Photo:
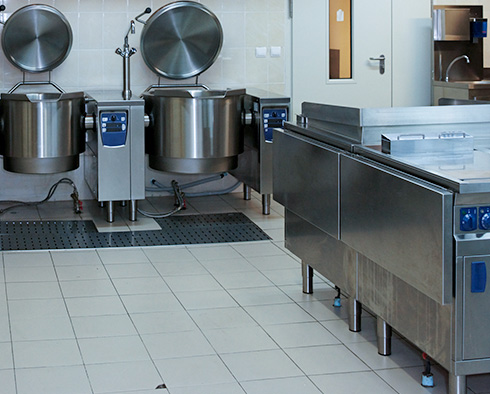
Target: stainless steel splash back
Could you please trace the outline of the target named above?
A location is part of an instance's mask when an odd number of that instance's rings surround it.
[[[243,132],[241,122],[241,112],[244,90],[219,91],[172,89],[158,89],[144,94],[146,113],[150,115],[150,125],[147,129],[146,140],[146,151],[149,155],[149,164],[151,168],[162,171],[191,174],[212,173],[227,171],[236,167],[238,162],[238,156],[243,150]]]
[[[63,93],[2,94],[0,102],[0,117],[2,125],[0,133],[0,152],[4,157],[4,168],[8,171],[23,173],[34,173],[38,174],[64,172],[76,169],[79,165],[79,154],[85,150],[85,136],[82,121],[85,100],[83,92]]]
[[[427,106],[415,107],[358,108],[318,104],[305,102],[302,106],[302,114],[307,120],[307,126],[291,125],[291,129],[295,132],[310,136],[315,139],[349,150],[348,144],[375,145],[381,145],[381,135],[385,133],[442,133],[450,131],[462,131],[474,137],[475,148],[482,146],[488,147],[490,142],[488,128],[490,121],[490,105]],[[341,143],[333,142],[337,137]]]

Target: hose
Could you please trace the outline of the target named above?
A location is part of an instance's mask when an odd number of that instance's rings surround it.
[[[188,197],[198,197],[207,196],[222,195],[227,194],[235,190],[242,182],[238,181],[236,183],[229,187],[223,190],[215,191],[204,192],[188,193],[184,194]],[[207,178],[191,182],[180,186],[181,190],[193,187],[207,183],[217,180],[222,179],[229,174],[225,172],[220,174],[214,175]],[[152,178],[151,183],[155,185],[155,188],[147,187],[145,191],[158,191],[171,192],[173,188],[168,186],[163,185],[156,180]]]
[[[168,217],[182,210],[185,206],[184,194],[176,181],[172,179],[172,188],[176,201],[176,207],[172,210],[168,212],[163,213],[157,212],[149,212],[139,209],[136,210],[144,216],[156,219]]]
[[[54,194],[57,188],[61,184],[69,184],[73,189],[73,193],[69,196],[73,199],[74,205],[74,212],[78,214],[81,213],[82,208],[82,204],[79,199],[79,195],[78,190],[75,184],[71,179],[67,178],[63,178],[51,186],[46,197],[43,200],[34,202],[26,202],[22,201],[10,200],[0,201],[3,203],[8,203],[15,204],[0,210],[0,215],[12,209],[23,206],[38,206],[50,200]]]
[[[242,182],[238,181],[236,183],[226,189],[218,191],[201,192],[197,193],[186,193],[187,198],[188,197],[200,197],[205,196],[222,195],[227,194],[231,192],[237,188],[241,183]]]
[[[225,172],[225,173],[218,174],[199,180],[180,185],[180,189],[182,190],[196,186],[211,182],[217,180],[222,179],[229,174]],[[151,183],[157,186],[155,188],[147,187],[145,191],[163,191],[172,192],[173,190],[172,186],[167,186],[163,185],[156,180],[152,178]]]

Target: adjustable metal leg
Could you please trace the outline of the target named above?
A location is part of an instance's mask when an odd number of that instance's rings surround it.
[[[389,325],[382,319],[378,315],[377,320],[377,336],[378,354],[385,356],[389,356],[391,353],[391,347],[392,329],[390,325]]]
[[[448,394],[466,394],[467,392],[466,375],[459,375],[457,376],[451,373],[449,373],[449,387]]]
[[[120,202],[120,206],[122,207],[126,207],[127,205],[127,201],[125,200],[121,201]]]
[[[361,330],[361,320],[362,306],[360,302],[354,298],[350,298],[348,301],[349,305],[349,330],[353,332],[360,332]]]
[[[129,213],[129,220],[132,221],[136,221],[137,219],[137,204],[138,204],[137,200],[130,200]]]
[[[302,269],[303,289],[303,293],[308,294],[312,294],[313,292],[313,278],[314,272],[312,267],[307,264],[303,261],[302,262]]]
[[[114,222],[114,202],[112,201],[107,201],[106,208],[106,218],[107,222],[111,223]]]
[[[251,198],[251,190],[250,186],[249,186],[244,183],[243,186],[243,195],[244,200],[250,200]]]
[[[269,215],[270,213],[271,199],[271,195],[269,194],[263,194],[262,197],[262,211],[263,215]]]

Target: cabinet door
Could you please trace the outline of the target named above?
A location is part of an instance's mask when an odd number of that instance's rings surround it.
[[[274,199],[296,214],[337,239],[339,235],[338,202],[339,158],[339,152],[307,137],[293,135],[283,131],[274,130],[273,157],[273,181]]]
[[[463,295],[464,299],[463,304],[463,359],[468,360],[486,358],[490,357],[490,332],[488,324],[488,319],[490,308],[490,282],[487,284],[487,273],[490,274],[490,256],[473,256],[464,258],[464,269],[463,278],[464,284]]]
[[[341,155],[341,202],[341,240],[349,246],[434,300],[442,304],[452,303],[453,295],[453,263],[452,208],[453,194],[448,190],[366,159]]]

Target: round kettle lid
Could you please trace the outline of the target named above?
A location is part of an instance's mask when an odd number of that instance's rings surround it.
[[[62,63],[69,54],[72,43],[72,31],[69,23],[63,14],[51,6],[39,4],[34,4],[20,8],[11,15],[5,23],[2,34],[2,48],[8,60],[15,66],[23,71],[32,72],[40,72],[51,71]]]
[[[144,60],[148,67],[156,73],[164,77],[172,79],[184,79],[198,75],[210,67],[219,55],[223,40],[223,33],[221,25],[217,17],[202,4],[189,1],[178,1],[169,4],[156,11],[148,20],[142,32],[141,41],[141,52]]]

